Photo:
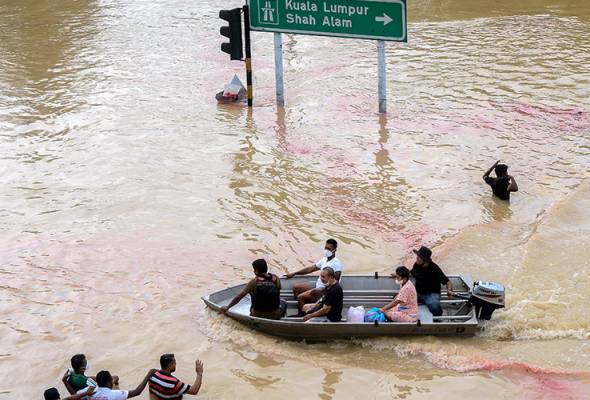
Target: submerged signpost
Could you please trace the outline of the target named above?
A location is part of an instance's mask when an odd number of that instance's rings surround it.
[[[407,19],[406,0],[249,0],[250,16],[249,22],[251,30],[260,31],[275,32],[275,56],[277,104],[284,105],[283,72],[280,33],[289,33],[378,40],[379,112],[386,113],[386,92],[385,41],[407,41]]]

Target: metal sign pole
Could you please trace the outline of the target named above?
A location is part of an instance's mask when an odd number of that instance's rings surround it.
[[[379,113],[387,113],[387,104],[386,81],[386,68],[385,45],[385,41],[381,40],[377,40],[378,56],[378,87],[379,109]]]
[[[276,101],[278,106],[284,107],[285,103],[284,96],[284,74],[283,69],[282,46],[282,35],[278,32],[274,32],[274,44],[275,66],[275,72],[276,94]]]

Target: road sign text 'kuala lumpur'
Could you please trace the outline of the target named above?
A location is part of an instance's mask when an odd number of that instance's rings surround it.
[[[250,24],[252,30],[334,36],[356,38],[402,41],[407,41],[406,0],[249,0],[250,10]]]

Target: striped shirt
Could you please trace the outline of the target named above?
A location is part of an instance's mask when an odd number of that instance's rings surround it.
[[[184,383],[168,373],[161,371],[157,371],[149,380],[149,389],[151,396],[150,398],[154,398],[158,400],[182,399],[184,394],[190,389],[190,385]]]

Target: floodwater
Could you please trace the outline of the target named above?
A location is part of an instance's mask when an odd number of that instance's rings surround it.
[[[216,105],[213,95],[244,66],[220,52],[218,9],[239,6],[239,1],[131,0],[0,0],[0,399],[38,399],[46,387],[57,386],[72,354],[86,352],[92,374],[104,368],[120,375],[122,388],[134,388],[147,368],[156,367],[160,353],[174,352],[178,359],[178,377],[193,381],[193,360],[201,357],[206,365],[201,399],[314,398],[426,399],[438,395],[501,399],[590,399],[590,77],[590,3],[586,0],[519,1],[413,0],[409,2],[409,43],[388,43],[388,117],[377,115],[375,42],[283,35],[287,108],[276,111],[271,33],[253,34],[255,108]],[[410,259],[411,250],[422,243],[433,247],[436,259],[446,272],[505,283],[508,304],[474,339],[394,338],[320,344],[289,343],[256,333],[205,309],[199,296],[249,278],[251,259],[266,256],[276,273],[299,268],[319,258],[325,238],[336,237],[346,273],[386,272]],[[492,199],[480,176],[497,158],[507,163],[521,188],[509,205]]]

